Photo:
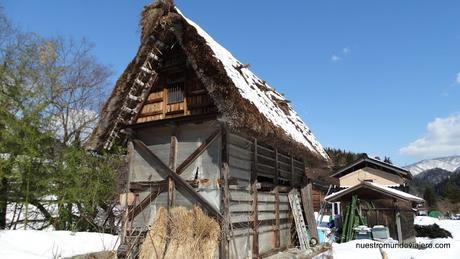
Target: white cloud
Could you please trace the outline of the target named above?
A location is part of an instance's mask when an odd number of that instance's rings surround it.
[[[343,48],[339,54],[340,55],[335,54],[331,56],[330,60],[333,62],[338,62],[342,60],[351,53],[351,49],[348,47],[344,47],[346,48]]]
[[[437,118],[428,124],[425,136],[416,140],[405,147],[400,149],[400,154],[420,158],[430,158],[442,156],[456,155],[460,154],[460,113],[443,118]]]
[[[333,62],[337,62],[341,60],[342,58],[336,55],[332,55],[331,57],[331,61]]]
[[[456,83],[459,84],[460,84],[460,72],[458,73],[457,74],[456,79]]]

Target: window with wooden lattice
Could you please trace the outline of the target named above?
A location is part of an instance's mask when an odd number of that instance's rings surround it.
[[[177,74],[172,74],[168,76],[167,81],[167,104],[172,104],[182,102],[184,101],[185,93],[184,95],[185,87],[185,77],[184,73],[175,73]]]

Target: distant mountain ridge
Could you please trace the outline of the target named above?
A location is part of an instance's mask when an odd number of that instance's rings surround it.
[[[460,156],[448,156],[450,157],[445,157],[430,159],[426,159],[416,163],[402,167],[407,170],[408,170],[415,176],[425,171],[438,168],[438,169],[442,169],[443,171],[454,172],[460,172]]]
[[[411,172],[414,177],[410,182],[409,185],[410,192],[421,197],[426,194],[426,190],[431,189],[435,192],[436,200],[442,200],[451,206],[449,207],[456,208],[456,204],[460,202],[460,156],[453,156],[422,160],[419,162],[403,167]]]
[[[433,184],[437,184],[444,180],[445,179],[449,178],[449,176],[453,175],[453,172],[438,168],[433,168],[435,169],[429,169],[418,174],[414,177],[414,181],[416,180],[427,183]]]

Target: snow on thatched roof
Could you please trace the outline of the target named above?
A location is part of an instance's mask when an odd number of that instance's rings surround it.
[[[260,79],[200,27],[185,16],[173,6],[169,5],[165,8],[161,1],[145,7],[141,23],[142,29],[142,43],[136,57],[118,81],[114,91],[104,107],[102,117],[89,142],[90,147],[97,149],[105,139],[110,128],[110,118],[114,118],[120,103],[127,91],[136,71],[140,69],[140,60],[145,54],[147,47],[160,48],[153,42],[149,42],[149,39],[166,39],[166,34],[174,34],[185,53],[189,62],[205,86],[219,111],[219,119],[227,123],[231,128],[248,130],[260,137],[288,147],[296,154],[304,155],[324,161],[329,159],[323,148],[307,126],[284,97],[264,81]]]
[[[304,145],[310,150],[317,153],[326,159],[328,157],[323,148],[306,124],[302,120],[283,96],[270,86],[260,79],[239,61],[226,49],[218,43],[198,25],[178,12],[184,17],[188,23],[196,29],[199,35],[203,37],[214,53],[214,57],[218,59],[223,65],[227,74],[238,89],[242,97],[254,104],[258,109],[269,121],[283,129],[286,133],[296,141]]]

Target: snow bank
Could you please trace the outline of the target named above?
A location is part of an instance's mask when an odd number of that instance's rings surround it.
[[[379,243],[371,240],[354,240],[346,243],[339,244],[337,243],[333,243],[332,250],[332,254],[334,259],[356,259],[358,254],[360,258],[365,258],[369,259],[376,258],[382,258],[379,249],[362,249],[356,248],[356,244],[366,244]]]
[[[430,217],[420,216],[415,218],[414,223],[420,225],[428,225],[436,223],[441,227],[451,232],[454,238],[439,238],[435,239],[423,238],[416,238],[416,243],[433,244],[439,244],[448,245],[451,247],[419,249],[403,248],[399,248],[383,249],[391,259],[412,259],[410,258],[425,259],[439,258],[446,259],[453,259],[460,258],[460,220],[440,220]],[[330,251],[315,257],[317,259],[327,258],[327,255],[332,255],[334,259],[354,259],[358,258],[377,259],[381,259],[382,257],[378,248],[356,248],[357,244],[377,243],[376,241],[368,240],[354,240],[349,242],[340,244],[334,243],[332,246],[332,251]]]
[[[417,225],[425,226],[426,225],[438,224],[438,226],[440,221],[439,219],[427,216],[416,216],[414,220],[414,224]]]
[[[103,251],[116,250],[118,243],[118,237],[113,235],[107,234],[83,232],[73,233],[69,231],[47,231],[25,230],[6,230],[0,232],[0,258],[4,259],[23,258],[39,259],[46,258],[60,258],[67,257],[94,252]]]

